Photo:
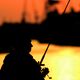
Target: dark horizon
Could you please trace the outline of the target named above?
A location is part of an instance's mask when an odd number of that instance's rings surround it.
[[[14,39],[15,36],[19,30],[22,30],[28,32],[32,35],[32,39],[38,40],[41,43],[48,43],[50,42],[52,44],[64,46],[80,46],[80,33],[79,29],[80,23],[79,17],[80,19],[80,13],[76,13],[73,11],[69,14],[58,15],[57,11],[51,13],[50,14],[49,12],[48,17],[43,23],[39,24],[29,24],[24,22],[20,23],[4,23],[0,28],[0,45],[1,43],[0,48],[1,50],[0,51],[4,49],[5,50],[10,48],[11,46],[15,44]]]

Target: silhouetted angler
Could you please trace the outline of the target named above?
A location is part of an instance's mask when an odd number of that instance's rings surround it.
[[[45,71],[44,70],[42,74],[41,72],[41,68],[39,64],[37,63],[35,59],[33,59],[33,58],[29,53],[31,50],[32,44],[31,43],[31,39],[27,37],[26,39],[25,36],[20,34],[19,34],[16,39],[16,44],[14,48],[14,49],[11,50],[10,54],[7,55],[4,60],[1,70],[2,71],[4,75],[2,76],[4,76],[2,80],[44,80],[44,78],[49,71],[47,69],[46,73],[47,72],[44,76]]]

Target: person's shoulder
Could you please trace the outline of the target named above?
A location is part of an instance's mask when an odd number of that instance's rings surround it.
[[[12,59],[13,59],[13,54],[7,54],[4,59],[3,62],[5,62],[3,63],[8,62]]]

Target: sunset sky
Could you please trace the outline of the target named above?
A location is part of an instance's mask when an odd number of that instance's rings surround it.
[[[45,16],[46,13],[45,8],[47,1],[48,0],[38,0],[40,1],[34,0],[0,0],[0,23],[5,22],[3,21],[12,22],[20,22],[21,20],[23,9],[24,5],[24,1],[25,1],[25,5],[26,5],[25,9],[26,13],[26,19],[28,22],[35,23],[36,22],[34,17],[36,12],[38,17],[39,17],[39,21],[41,21],[45,19],[46,15]],[[64,10],[64,8],[65,8],[68,1],[69,0],[59,0],[59,3],[57,3],[49,7],[47,8],[49,8],[48,11],[52,11],[57,10],[59,14],[62,14]],[[80,0],[75,1],[77,0],[71,0],[66,11],[66,13],[67,13],[71,12],[71,8],[74,9],[75,12],[80,12]]]
[[[52,78],[52,80],[80,80],[80,47],[68,46],[62,46],[54,45],[50,45],[49,49],[43,62],[44,64],[45,62],[46,67],[48,67],[50,71],[49,76],[53,77]],[[4,21],[9,22],[19,22],[21,21],[24,5],[24,0],[0,0],[0,23],[1,25]],[[35,23],[36,22],[35,18],[35,14],[37,11],[37,17],[38,15],[39,19],[40,22],[45,19],[47,15],[44,14],[46,14],[45,11],[45,4],[47,0],[27,0],[25,1],[26,5],[25,9],[26,15],[26,21],[27,21],[31,23]],[[36,60],[39,61],[40,61],[41,58],[48,44],[43,44],[33,40],[32,42],[33,46],[31,53]],[[59,3],[53,5],[48,8],[48,12],[57,10],[60,16],[63,13],[64,9],[65,8],[68,1],[69,0],[59,0]],[[71,0],[66,11],[66,13],[70,13],[72,8],[75,12],[80,12],[80,0]],[[0,54],[0,67],[2,66],[4,58],[5,58],[6,54],[2,54],[4,53]],[[46,75],[46,80],[49,80],[47,76]]]

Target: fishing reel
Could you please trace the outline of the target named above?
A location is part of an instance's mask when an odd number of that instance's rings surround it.
[[[46,67],[45,67],[41,69],[41,72],[44,78],[47,74],[47,76],[50,80],[51,79],[53,78],[48,75],[49,71],[50,70]],[[40,64],[39,62],[38,60],[38,65],[39,63],[41,67],[42,66],[45,66],[45,64]]]
[[[41,72],[44,78],[46,75],[47,75],[49,79],[51,79],[53,78],[48,75],[49,71],[50,70],[46,67],[42,69]]]

